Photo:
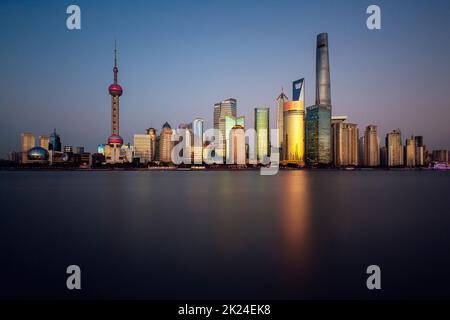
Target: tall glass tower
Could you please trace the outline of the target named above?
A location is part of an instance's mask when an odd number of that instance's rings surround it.
[[[328,41],[328,33],[322,33],[317,36],[316,59],[316,105],[307,108],[306,125],[306,155],[308,164],[314,166],[329,166],[332,162],[331,133],[331,96],[330,73]]]

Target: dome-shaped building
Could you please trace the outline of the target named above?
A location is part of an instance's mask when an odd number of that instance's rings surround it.
[[[49,152],[45,149],[41,147],[35,147],[31,149],[27,152],[27,154],[28,162],[33,163],[47,163],[49,159]]]

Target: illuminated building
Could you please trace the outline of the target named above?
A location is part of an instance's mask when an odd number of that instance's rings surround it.
[[[27,163],[28,161],[28,151],[35,147],[35,136],[31,133],[22,133],[21,136],[21,143],[22,161],[23,163]]]
[[[446,150],[433,150],[432,155],[432,161],[437,162],[444,163],[448,163],[449,161],[449,152]]]
[[[356,124],[345,123],[346,116],[343,120],[340,116],[339,119],[332,119],[333,145],[333,159],[335,167],[348,166],[358,166],[358,148],[359,132]]]
[[[163,125],[160,136],[159,149],[159,159],[161,162],[168,163],[172,162],[171,154],[172,150],[174,144],[172,140],[172,136],[173,132],[169,124],[167,122]]]
[[[375,167],[380,165],[379,139],[377,132],[377,126],[373,125],[368,125],[365,130],[362,138],[363,150],[363,165],[367,167]]]
[[[64,152],[67,153],[73,153],[73,147],[71,146],[64,146]]]
[[[305,101],[305,83],[304,78],[293,82],[293,101],[285,101],[283,108],[283,134],[282,157],[284,164],[293,164],[301,166],[304,166],[305,162],[305,111],[304,107]]]
[[[236,99],[230,98],[214,105],[214,122],[213,120],[214,129],[218,130],[221,136],[218,141],[215,150],[216,155],[223,157],[225,157],[226,135],[226,117],[228,116],[232,117],[236,117],[237,111],[237,103]],[[229,128],[231,131],[232,126]]]
[[[85,148],[80,146],[77,146],[75,152],[75,153],[80,154],[86,153],[85,152]]]
[[[404,155],[405,162],[405,166],[410,167],[415,167],[416,163],[415,162],[416,146],[416,142],[414,136],[410,136],[412,137],[408,139],[406,139],[405,148],[405,157]]]
[[[284,94],[283,89],[282,90],[281,94],[277,97],[276,101],[277,107],[277,118],[278,140],[278,147],[280,150],[280,160],[283,160],[282,155],[283,155],[282,151],[283,145],[284,131],[283,127],[284,119],[284,103],[288,101],[288,97]]]
[[[230,135],[232,128],[238,125],[244,127],[245,129],[245,117],[241,116],[242,117],[229,116],[225,116],[224,122],[225,126],[225,133],[224,131],[225,136],[225,140],[226,156],[227,162],[228,162],[231,153],[230,150],[230,143],[231,145],[230,139]]]
[[[203,147],[204,141],[203,137],[204,133],[204,120],[201,118],[197,118],[193,121],[192,125],[193,139],[192,143],[194,147],[193,148],[193,159],[194,164],[202,164],[203,162]]]
[[[229,160],[227,163],[239,165],[246,165],[246,153],[245,132],[245,128],[241,125],[235,125],[230,132],[230,151]]]
[[[99,144],[97,147],[97,153],[100,154],[104,155],[105,153],[105,144]]]
[[[46,149],[48,151],[49,148],[50,138],[49,136],[39,136],[39,143],[40,147]]]
[[[145,164],[146,164],[151,161],[151,155],[152,149],[151,151],[152,145],[151,136],[147,134],[135,134],[134,137],[134,157],[139,158],[140,163]]]
[[[328,37],[328,33],[322,33],[317,36],[316,59],[316,105],[327,106],[331,107],[331,90],[330,71],[329,58]]]
[[[111,97],[111,135],[108,139],[108,143],[107,144],[109,147],[105,149],[106,162],[110,164],[123,163],[123,156],[121,152],[121,147],[123,144],[123,140],[119,132],[119,124],[120,120],[119,113],[119,98],[123,93],[123,89],[118,83],[118,77],[117,54],[117,50],[115,47],[114,54],[114,66],[113,70],[114,76],[114,82],[109,86],[108,90]]]
[[[147,129],[147,133],[150,137],[150,161],[156,161],[156,156],[157,138],[157,133],[156,129],[152,128],[148,128],[150,129]]]
[[[269,126],[270,108],[255,108],[254,113],[255,111],[254,120],[255,118],[256,141],[256,149],[257,159],[259,162],[263,162],[265,157],[270,157],[269,147],[270,149],[270,141],[269,136],[270,138]]]
[[[45,149],[41,147],[37,146],[32,148],[26,152],[27,158],[26,164],[27,163],[32,163],[47,164],[49,159],[49,152]]]
[[[387,134],[386,139],[387,162],[387,166],[391,167],[402,166],[404,165],[403,156],[403,150],[401,138],[401,133],[400,129],[397,129]]]

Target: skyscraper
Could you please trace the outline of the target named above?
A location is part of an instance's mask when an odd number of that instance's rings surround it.
[[[192,125],[193,139],[192,143],[194,147],[193,148],[193,159],[194,164],[202,164],[203,162],[203,145],[204,141],[203,136],[204,131],[203,127],[204,121],[202,118],[197,118],[193,121]]]
[[[364,135],[362,139],[363,147],[363,165],[369,167],[375,167],[380,165],[379,139],[377,133],[377,126],[373,125],[368,125],[364,131]]]
[[[39,136],[39,143],[41,148],[43,148],[48,151],[49,149],[50,137],[45,135],[41,136]]]
[[[172,162],[171,153],[172,153],[172,149],[174,144],[172,140],[172,136],[173,132],[169,124],[167,122],[163,125],[162,130],[160,135],[159,150],[159,159],[161,162],[168,163]]]
[[[304,78],[293,82],[293,101],[288,101],[284,102],[283,112],[284,116],[283,125],[283,139],[282,158],[284,164],[294,164],[302,166],[305,164],[305,129],[304,131],[305,117],[304,107],[305,99],[305,83]]]
[[[140,163],[145,164],[146,164],[151,161],[151,151],[152,145],[151,136],[148,134],[135,134],[134,137],[134,156],[139,159]]]
[[[150,129],[147,129],[147,133],[150,137],[150,161],[156,161],[156,151],[157,137],[157,133],[156,129],[152,128],[148,128]]]
[[[423,142],[423,136],[416,136],[415,139],[415,148],[416,146],[415,158],[416,166],[425,166],[425,158],[426,148]]]
[[[49,151],[57,152],[61,152],[62,150],[62,146],[60,137],[57,133],[55,128],[53,132],[50,136],[49,147],[48,146]]]
[[[414,136],[409,137],[411,138],[406,139],[405,148],[405,153],[404,157],[405,161],[405,165],[408,167],[415,167],[416,163],[415,159],[416,149],[416,142]]]
[[[235,125],[230,132],[230,153],[228,163],[239,165],[246,165],[246,151],[245,134],[245,130],[243,126],[239,125]]]
[[[114,82],[110,85],[108,90],[111,97],[111,135],[108,139],[108,150],[105,150],[106,154],[106,162],[112,164],[119,163],[123,163],[123,157],[121,154],[121,147],[123,144],[123,140],[119,132],[119,97],[122,95],[123,91],[122,87],[118,83],[118,77],[117,54],[117,49],[115,45],[114,54],[114,66],[113,70],[114,76]]]
[[[35,136],[31,133],[22,133],[21,136],[21,141],[22,163],[26,163],[28,159],[28,151],[35,147]]]
[[[328,37],[328,33],[322,33],[317,36],[316,57],[316,105],[307,108],[306,123],[306,128],[307,140],[306,144],[307,152],[307,160],[310,165],[329,165],[332,161],[331,138],[331,95],[330,72],[329,60]]]
[[[227,139],[225,129],[226,126],[225,119],[226,116],[236,117],[237,111],[237,100],[232,98],[228,99],[214,105],[214,129],[218,130],[221,136],[219,140],[216,145],[215,151],[216,155],[220,156],[224,158],[226,154],[225,152],[226,140]],[[229,128],[231,131],[232,126]]]
[[[401,138],[401,133],[400,129],[397,129],[387,134],[386,139],[387,164],[387,166],[392,167],[401,166],[404,164],[403,157],[403,150]]]
[[[358,148],[359,132],[356,124],[351,124],[345,122],[346,117],[339,117],[338,119],[332,120],[333,142],[333,158],[335,167],[348,166],[358,166]]]
[[[255,118],[256,141],[256,153],[258,162],[262,162],[264,159],[264,157],[270,157],[269,147],[270,149],[270,137],[269,126],[270,108],[255,108],[254,113],[255,111],[254,120]]]
[[[230,136],[232,128],[236,126],[237,125],[241,126],[245,129],[245,117],[243,116],[238,117],[232,116],[225,116],[224,122],[225,128],[224,132],[225,140],[225,152],[226,160],[233,160],[230,158],[231,152],[231,138]]]
[[[284,121],[284,103],[288,101],[288,98],[284,93],[282,88],[282,91],[276,100],[277,108],[277,118],[278,140],[278,147],[280,150],[280,160],[283,160],[282,147],[283,149],[283,137],[284,131],[283,127]]]

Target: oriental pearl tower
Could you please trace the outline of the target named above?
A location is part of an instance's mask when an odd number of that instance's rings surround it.
[[[114,66],[113,70],[114,74],[114,83],[109,86],[109,93],[111,96],[111,135],[108,139],[108,144],[110,148],[109,156],[107,156],[107,162],[112,164],[117,163],[123,163],[123,156],[121,156],[121,147],[123,144],[123,140],[119,133],[119,97],[122,95],[123,91],[122,87],[118,83],[117,51],[117,47],[115,42],[114,55]]]

